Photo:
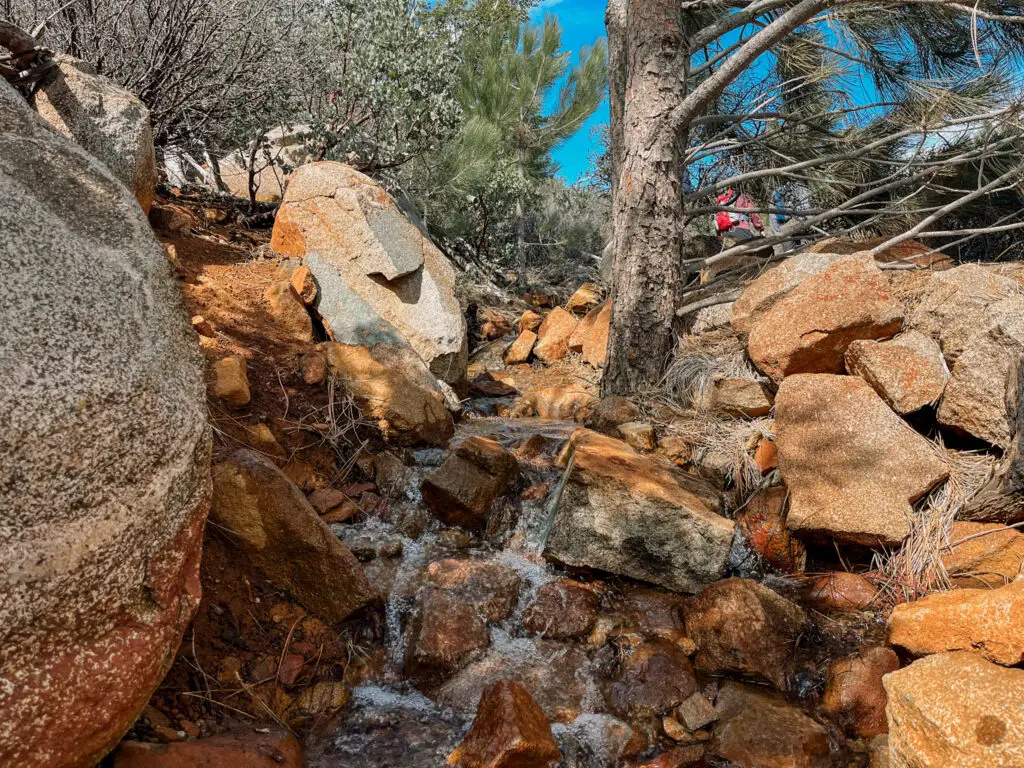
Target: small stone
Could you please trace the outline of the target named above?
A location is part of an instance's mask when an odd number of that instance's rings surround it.
[[[401,460],[391,452],[384,452],[376,456],[374,465],[375,471],[374,479],[382,494],[388,499],[398,499],[403,497],[409,489],[411,477],[409,470]]]
[[[1024,534],[999,524],[987,524],[955,521],[949,535],[951,548],[943,554],[942,565],[956,587],[1000,587],[1024,574]]]
[[[246,373],[246,364],[245,359],[238,355],[233,355],[215,362],[212,367],[213,371],[213,395],[234,407],[241,407],[249,403],[251,398],[248,379]]]
[[[562,386],[557,385],[532,389],[524,399],[530,410],[540,418],[548,420],[585,422],[598,401],[595,396],[575,385]]]
[[[646,451],[653,451],[657,446],[657,440],[654,426],[648,423],[634,422],[619,425],[618,429],[626,443],[637,450]]]
[[[601,399],[589,414],[585,423],[588,428],[613,437],[620,437],[619,426],[628,423],[642,421],[642,415],[638,407],[626,398],[619,396],[608,396]]]
[[[216,208],[206,208],[203,212],[204,218],[208,223],[220,225],[226,223],[229,217],[228,212],[222,209]]]
[[[760,473],[765,476],[773,470],[778,468],[778,448],[774,441],[764,438],[759,444],[754,456],[754,461]]]
[[[499,398],[513,396],[517,394],[518,390],[513,386],[502,381],[496,380],[491,373],[485,372],[475,377],[470,381],[469,388],[469,396],[474,397]]]
[[[545,637],[559,639],[585,636],[589,634],[597,618],[598,600],[596,594],[581,583],[564,579],[543,585],[540,589],[535,600],[526,611],[523,618],[523,627],[527,632]]]
[[[249,445],[262,454],[278,459],[285,459],[288,455],[266,424],[261,423],[252,426],[246,427]]]
[[[503,356],[504,363],[510,366],[528,361],[538,339],[537,334],[532,331],[527,330],[521,332],[517,339],[508,347]]]
[[[171,724],[170,719],[159,710],[151,705],[147,705],[143,712],[143,716],[149,724],[155,728],[157,727],[170,728]]]
[[[693,457],[693,446],[691,442],[683,437],[675,435],[663,435],[658,438],[658,452],[670,461],[678,466],[683,466],[692,461]]]
[[[543,316],[531,310],[526,310],[518,321],[517,326],[519,333],[526,331],[531,331],[536,332],[539,328],[543,321]]]
[[[737,530],[741,532],[748,546],[762,556],[767,564],[783,572],[800,574],[805,570],[807,554],[805,545],[791,533],[786,523],[786,505],[789,493],[783,485],[769,488],[754,495],[736,516]]]
[[[862,611],[870,608],[878,594],[878,590],[870,581],[859,575],[847,572],[833,572],[818,579],[812,587],[809,597],[819,608],[826,611],[847,612]]]
[[[302,719],[324,717],[334,714],[346,706],[350,698],[350,692],[348,686],[340,682],[330,682],[326,681],[316,683],[302,690],[289,709],[288,714],[290,719]]]
[[[426,581],[439,589],[470,602],[488,622],[495,623],[502,621],[511,614],[517,604],[521,583],[520,575],[514,570],[495,562],[477,559],[469,560],[450,559],[431,563],[427,570]]]
[[[420,593],[419,608],[411,624],[405,664],[406,673],[416,676],[448,675],[457,670],[472,652],[485,648],[491,643],[485,622],[476,607],[468,600],[444,590],[429,586]]]
[[[200,315],[196,315],[191,318],[191,323],[194,330],[201,336],[211,338],[216,338],[216,331],[210,322]]]
[[[726,418],[754,418],[769,415],[774,403],[774,396],[764,384],[755,380],[735,378],[724,378],[713,381],[708,391],[706,409],[713,415]]]
[[[829,666],[826,675],[826,687],[821,706],[822,710],[838,722],[851,737],[867,739],[888,732],[885,709],[887,700],[882,681],[884,675],[899,669],[899,659],[892,650],[882,647],[874,647],[836,661]]]
[[[697,691],[697,683],[692,664],[685,654],[674,645],[664,640],[647,641],[636,647],[624,662],[616,681],[611,685],[610,706],[619,716],[630,719],[647,714],[659,715],[669,712]]]
[[[553,307],[556,301],[551,295],[540,291],[535,291],[527,293],[523,296],[523,300],[530,306],[537,308],[548,308]]]
[[[309,495],[308,499],[318,514],[322,516],[340,507],[346,502],[351,502],[350,497],[343,491],[335,488],[327,487],[315,491]]]
[[[299,341],[312,343],[313,339],[312,321],[302,300],[290,281],[282,281],[271,286],[266,292],[266,297],[269,304],[271,314],[279,328]]]
[[[576,314],[586,314],[595,307],[602,301],[602,292],[600,286],[592,283],[584,283],[577,290],[568,301],[566,305],[567,310]]]
[[[314,386],[322,384],[326,379],[328,370],[326,360],[322,354],[316,353],[310,353],[303,356],[300,361],[301,374],[304,382],[308,385]]]
[[[693,734],[673,717],[667,716],[662,719],[662,729],[666,736],[679,744],[685,745],[697,743],[697,741]]]
[[[638,768],[702,768],[706,765],[705,758],[705,747],[696,745],[678,746],[662,753],[652,760],[641,764]]]
[[[514,457],[493,438],[474,436],[461,444],[454,454],[450,455],[443,465],[425,478],[420,486],[424,502],[438,518],[447,524],[462,527],[468,530],[484,530],[494,501],[505,492],[518,473],[518,465]]]
[[[487,688],[482,694],[475,719],[465,738],[449,756],[447,763],[454,768],[547,768],[562,758],[552,733],[549,721],[525,688],[517,682],[503,679]]]
[[[247,768],[303,768],[305,763],[299,742],[289,732],[276,728],[272,728],[263,733],[249,730],[190,741],[181,741],[171,744],[158,744],[124,741],[119,745],[113,756],[113,768],[190,768],[222,766],[243,766]]]
[[[550,363],[564,358],[568,353],[568,343],[579,322],[572,314],[559,307],[551,311],[547,316],[536,334],[537,340],[533,350],[536,357],[543,362]]]
[[[675,711],[676,716],[685,726],[689,731],[696,731],[714,722],[719,718],[717,712],[712,704],[701,692],[693,694],[678,706]]]
[[[318,295],[318,291],[315,280],[309,267],[305,265],[301,265],[292,271],[290,278],[291,285],[295,292],[306,306],[313,306]]]

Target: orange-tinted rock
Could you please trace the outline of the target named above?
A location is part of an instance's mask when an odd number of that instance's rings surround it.
[[[555,305],[555,299],[549,294],[538,291],[534,291],[528,293],[523,296],[523,300],[529,305],[535,308],[549,308]]]
[[[501,398],[515,395],[519,392],[515,387],[496,379],[489,373],[482,373],[471,380],[469,386],[469,393],[471,397]]]
[[[426,581],[441,590],[456,596],[472,604],[487,621],[493,623],[500,622],[509,616],[517,604],[521,580],[516,571],[498,563],[484,560],[457,560],[451,559],[432,563],[427,570]]]
[[[485,526],[495,499],[504,492],[517,473],[515,457],[492,438],[475,436],[462,443],[443,465],[425,478],[421,486],[424,501],[437,517],[447,524],[481,531]]]
[[[856,376],[800,375],[785,379],[776,397],[775,428],[781,474],[791,493],[788,524],[795,532],[871,546],[900,544],[909,532],[911,505],[948,477],[949,472],[930,443],[899,417],[880,399],[867,383]]]
[[[247,439],[249,445],[259,452],[265,455],[276,459],[283,460],[287,458],[287,453],[277,440],[273,433],[266,424],[261,423],[252,426],[246,427]]]
[[[674,640],[684,634],[683,612],[684,598],[675,594],[667,593],[640,586],[631,586],[625,589],[623,611],[631,626],[645,636]]]
[[[940,271],[947,270],[953,267],[952,258],[940,252],[931,253],[932,247],[915,240],[907,240],[889,247],[876,254],[874,258],[880,264],[897,262],[926,268],[933,271]],[[859,250],[864,251],[873,249],[889,238],[884,236],[860,243]]]
[[[594,591],[580,583],[565,578],[549,583],[541,587],[534,602],[528,607],[523,617],[523,628],[528,632],[550,638],[563,639],[588,635],[597,619],[598,599]]]
[[[717,416],[729,418],[755,418],[769,414],[774,402],[774,396],[768,388],[760,382],[748,379],[726,378],[713,381],[708,391],[706,406],[710,413]]]
[[[798,709],[774,694],[728,681],[720,691],[715,705],[721,721],[715,726],[709,748],[711,754],[730,760],[741,768],[827,768],[831,765],[829,736],[827,730]]]
[[[501,680],[486,689],[481,697],[476,716],[468,734],[447,760],[452,768],[547,768],[562,758],[552,733],[550,724],[543,712],[524,687],[514,680]]]
[[[955,585],[961,587],[1000,587],[1024,573],[1024,536],[1018,530],[1008,529],[1003,525],[965,522],[955,522],[949,534],[951,549],[945,551],[942,558],[943,566]]]
[[[784,487],[773,487],[757,494],[749,500],[745,508],[736,515],[737,528],[743,535],[748,545],[762,556],[769,565],[787,573],[803,573],[806,563],[806,548],[788,529],[786,523],[786,504],[789,491]]]
[[[319,515],[323,516],[345,504],[352,501],[348,495],[340,489],[328,487],[316,490],[308,498],[310,503]]]
[[[666,462],[638,454],[625,443],[582,429],[575,431],[563,458],[574,457],[547,542],[546,554],[569,565],[597,568],[684,592],[694,592],[722,575],[732,544],[734,524],[720,514],[721,502],[718,493],[701,479],[680,472]]]
[[[285,280],[271,286],[266,292],[266,297],[270,307],[270,313],[278,328],[287,335],[299,341],[311,343],[313,339],[311,319],[302,300],[289,281]]]
[[[730,578],[711,585],[689,603],[685,616],[686,633],[697,645],[696,668],[714,674],[740,674],[771,683],[780,689],[785,689],[794,643],[806,624],[807,618],[804,610],[757,582],[745,579]]]
[[[233,407],[240,407],[249,403],[251,398],[245,360],[240,355],[233,355],[215,362],[212,367],[213,380],[212,385],[212,394]]]
[[[890,291],[888,280],[869,257],[852,256],[839,260],[820,273],[807,279],[777,303],[751,327],[747,350],[755,366],[778,383],[787,376],[799,373],[844,373],[844,355],[851,342],[861,339],[883,339],[895,334],[902,328],[903,310]]]
[[[405,673],[416,676],[447,675],[458,669],[470,653],[488,647],[490,640],[486,625],[477,608],[468,600],[445,590],[427,586],[420,594],[419,607],[411,623],[405,663]]]
[[[332,623],[339,623],[372,599],[372,590],[357,560],[320,518],[300,490],[269,460],[248,450],[238,450],[231,458],[216,465],[213,470],[213,499],[211,519],[231,533],[230,542],[241,551],[277,586],[288,591],[307,608]]]
[[[303,380],[306,384],[312,386],[321,384],[326,380],[328,371],[326,359],[324,355],[319,352],[314,352],[302,356],[300,363],[300,369]]]
[[[613,437],[619,437],[618,429],[619,425],[627,423],[640,421],[641,415],[639,408],[626,398],[618,396],[608,396],[601,399],[593,409],[586,420],[586,427]]]
[[[444,395],[437,381],[422,361],[409,347],[401,345],[377,344],[371,347],[326,342],[318,347],[325,353],[330,374],[349,391],[363,410],[364,415],[377,420],[384,436],[405,443],[426,442],[436,444],[444,444],[454,434],[454,422],[446,406]]]
[[[578,314],[585,314],[589,312],[602,301],[602,291],[599,285],[591,283],[584,283],[577,290],[568,301],[566,305],[566,309],[571,312]]]
[[[911,330],[890,341],[880,342],[863,340],[853,342],[847,350],[845,357],[846,367],[850,374],[862,377],[893,410],[902,415],[915,412],[927,405],[938,402],[949,378],[949,373],[937,342],[917,331]]]
[[[960,650],[971,651],[995,663],[1012,666],[1024,663],[1024,581],[1017,581],[997,589],[964,589],[930,595],[914,602],[898,605],[890,615],[888,641],[915,656]]]
[[[524,399],[532,411],[540,418],[550,420],[584,422],[598,403],[598,398],[589,392],[576,385],[542,387],[530,390]]]
[[[813,584],[809,596],[819,609],[825,611],[850,612],[866,610],[871,606],[878,594],[878,589],[869,581],[862,576],[847,572],[842,571],[831,573],[821,577]]]
[[[704,745],[691,745],[674,747],[652,759],[641,763],[637,768],[702,768],[706,765],[705,758],[705,749]]]
[[[1024,764],[1024,670],[999,667],[973,654],[960,652],[931,655],[885,677],[883,682],[888,696],[889,746],[890,765],[894,768],[1014,768]]]
[[[513,333],[513,326],[504,316],[493,310],[485,310],[480,313],[479,318],[482,322],[480,328],[480,335],[485,340],[493,340],[502,338]]]
[[[516,340],[510,345],[503,355],[503,359],[506,365],[514,365],[526,362],[534,349],[538,339],[538,335],[532,331],[528,330],[523,330]]]
[[[755,323],[769,311],[784,297],[803,282],[815,275],[819,274],[841,258],[840,254],[830,253],[812,253],[808,252],[788,258],[779,265],[767,271],[747,287],[732,308],[732,326],[739,334],[747,335]]]
[[[209,338],[216,338],[216,331],[211,323],[202,316],[200,315],[196,315],[191,318],[192,326],[199,335]]]
[[[308,266],[302,265],[292,271],[290,278],[290,282],[295,292],[306,306],[313,306],[316,300],[318,293],[316,283],[311,271]]]
[[[585,361],[595,368],[600,369],[604,368],[606,362],[611,320],[611,301],[607,301],[593,310],[584,320],[587,325],[587,333],[583,340],[583,356]]]
[[[759,443],[754,456],[754,460],[759,471],[762,475],[766,475],[771,471],[778,468],[778,450],[775,442],[766,438]]]
[[[220,735],[197,740],[170,744],[159,744],[125,741],[118,748],[114,755],[113,768],[242,768],[302,768],[305,764],[300,744],[290,733],[274,728],[270,733],[264,734],[249,730],[235,735]]]
[[[537,342],[532,351],[539,360],[549,363],[562,359],[568,354],[569,339],[578,326],[579,322],[572,314],[559,307],[554,309],[546,316],[537,333]]]
[[[678,466],[684,466],[693,460],[693,444],[690,439],[677,435],[663,435],[658,438],[658,453],[670,461]]]
[[[531,310],[526,310],[517,322],[517,329],[519,333],[527,330],[536,332],[539,328],[543,321],[543,316]]]
[[[659,639],[645,642],[635,648],[622,663],[622,667],[610,691],[610,704],[614,712],[627,719],[664,714],[680,704],[699,689],[690,660],[677,646],[668,641]]]
[[[618,430],[625,442],[636,450],[643,451],[653,451],[657,446],[657,438],[653,425],[643,422],[629,422],[624,424],[619,424]]]
[[[997,273],[989,267],[977,264],[967,264],[931,276],[919,303],[910,318],[910,326],[938,340],[948,362],[952,365],[969,345],[967,340],[984,327],[988,308],[995,303],[1012,296],[1019,290],[1019,284],[1011,278]]]
[[[834,719],[853,737],[867,739],[889,731],[885,712],[887,700],[882,681],[883,676],[900,668],[899,659],[892,650],[882,647],[874,647],[836,661],[829,666],[826,675],[826,687],[821,706],[822,710]]]

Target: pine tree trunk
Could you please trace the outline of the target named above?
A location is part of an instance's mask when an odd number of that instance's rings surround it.
[[[685,134],[658,128],[670,124],[669,115],[684,99],[686,60],[679,0],[647,0],[643,3],[610,0],[607,18],[610,47],[611,130],[613,142],[613,235],[612,319],[607,367],[602,384],[606,394],[629,394],[658,383],[673,349],[675,313],[685,283],[681,256],[684,231],[680,188]]]

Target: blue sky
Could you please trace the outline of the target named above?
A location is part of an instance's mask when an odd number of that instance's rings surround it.
[[[604,22],[606,5],[606,0],[542,0],[533,12],[533,20],[540,21],[546,13],[553,13],[558,17],[563,29],[563,48],[572,51],[574,62],[581,48],[592,45],[606,34]],[[554,160],[561,166],[560,175],[569,182],[574,181],[587,173],[594,144],[591,138],[592,129],[609,119],[607,99],[598,111],[578,133],[554,153]]]

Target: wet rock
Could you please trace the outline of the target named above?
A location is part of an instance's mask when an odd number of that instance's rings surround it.
[[[523,330],[517,338],[504,352],[503,357],[505,364],[509,366],[527,362],[531,355],[538,340],[538,336],[535,332],[528,330]]]
[[[459,596],[440,589],[426,588],[420,593],[418,609],[411,625],[405,662],[405,672],[416,677],[429,677],[439,675],[450,675],[457,670],[472,652],[488,647],[490,640],[486,625],[477,608],[469,601]]]
[[[477,609],[487,622],[494,623],[500,622],[510,615],[517,604],[522,579],[515,570],[491,561],[483,560],[457,560],[451,559],[432,563],[427,569],[426,580],[435,587],[469,602]]]
[[[210,439],[200,356],[167,255],[117,173],[48,126],[13,88],[0,78],[0,196],[5,206],[0,242],[4,278],[0,287],[0,414],[0,662],[0,764],[14,766],[94,765],[114,746],[142,710],[169,667],[200,597],[199,568],[203,527],[208,507]],[[121,91],[106,82],[102,87],[112,100],[106,113],[92,113],[96,100],[75,104],[71,120],[94,120],[92,140],[110,140]]]
[[[722,686],[715,705],[720,718],[708,748],[710,753],[731,761],[742,768],[824,768],[830,765],[830,745],[827,730],[798,709],[775,695],[746,686],[730,682]]]
[[[837,254],[825,253],[807,253],[794,256],[783,261],[780,265],[769,270],[747,287],[732,308],[732,326],[740,334],[748,334],[755,323],[777,304],[785,296],[807,279],[824,271],[843,256]]]
[[[266,298],[270,308],[270,314],[278,328],[284,333],[300,342],[312,343],[313,339],[312,321],[301,298],[295,291],[290,281],[284,280],[269,287],[266,292]]]
[[[947,361],[952,365],[968,346],[968,339],[985,326],[985,317],[989,306],[1014,294],[1019,286],[1014,279],[998,274],[987,266],[968,264],[950,270],[932,275],[918,305],[909,320],[909,325],[939,341]]]
[[[702,768],[706,765],[705,760],[705,747],[701,745],[690,745],[672,748],[660,754],[652,760],[646,761],[639,765],[639,768]]]
[[[864,340],[852,342],[845,355],[846,367],[850,374],[858,376],[865,380],[894,411],[902,415],[913,413],[928,405],[939,401],[950,375],[938,344],[923,333],[911,330],[890,341],[881,342]]]
[[[487,688],[482,695],[476,717],[467,735],[448,759],[448,765],[459,768],[546,768],[559,760],[561,756],[549,723],[543,712],[523,686],[512,680],[502,680]]]
[[[681,650],[669,641],[659,639],[645,642],[634,649],[623,663],[620,672],[610,688],[610,703],[614,712],[621,717],[631,720],[647,716],[665,714],[697,692],[698,686],[691,662]]]
[[[248,404],[251,398],[245,360],[240,355],[233,355],[215,362],[212,367],[213,382],[211,387],[213,395],[233,407],[241,407]]]
[[[989,308],[979,331],[969,337],[966,347],[957,359],[937,412],[937,418],[940,424],[988,442],[1003,449],[1010,445],[1014,429],[1005,404],[1007,380],[1011,367],[1024,351],[1024,296],[1016,295]]]
[[[1024,662],[1024,595],[1024,579],[996,589],[964,589],[930,595],[914,602],[898,605],[890,615],[888,641],[915,656],[958,650],[972,651],[995,663],[1011,666]]]
[[[1001,668],[973,654],[960,652],[937,654],[915,662],[908,667],[888,675],[883,680],[888,697],[889,745],[890,764],[895,768],[937,768],[954,765],[958,768],[1009,768],[1020,765],[1024,749],[1024,670]]]
[[[34,91],[33,104],[39,115],[59,133],[77,143],[106,166],[132,193],[144,212],[148,213],[154,197],[156,178],[154,143],[149,111],[140,99],[111,80],[99,75],[92,64],[60,54],[57,58],[58,67],[42,81],[39,88]]]
[[[527,632],[549,638],[562,639],[585,636],[589,634],[597,618],[598,600],[597,595],[591,589],[580,583],[567,579],[561,579],[542,586],[533,602],[527,609],[523,617],[523,627]]]
[[[949,535],[951,548],[942,556],[942,564],[955,586],[980,588],[1003,586],[1024,573],[1024,535],[999,524],[986,524],[966,522],[954,522]]]
[[[645,636],[674,640],[684,634],[683,610],[684,599],[674,594],[661,592],[648,588],[637,586],[631,586],[624,591],[622,609],[631,626]]]
[[[759,553],[767,564],[783,572],[799,574],[805,570],[807,553],[804,544],[792,534],[786,525],[786,507],[789,491],[781,486],[766,489],[751,498],[744,509],[737,514],[736,520],[737,528],[750,548]]]
[[[652,451],[656,449],[657,445],[657,440],[655,430],[652,424],[641,422],[631,422],[619,425],[618,430],[621,435],[623,440],[630,446],[636,450],[643,451]]]
[[[591,283],[583,283],[576,291],[568,301],[566,305],[566,309],[571,312],[578,314],[586,314],[602,302],[602,291],[599,285]]]
[[[440,687],[433,698],[442,704],[464,713],[472,713],[477,709],[483,690],[502,679],[514,679],[525,687],[550,721],[571,722],[580,715],[586,703],[588,708],[604,709],[604,703],[594,697],[595,693],[588,684],[586,678],[590,663],[585,649],[576,644],[529,638],[504,638],[489,648],[481,658],[470,663]]]
[[[601,399],[588,415],[585,423],[588,428],[613,437],[621,437],[617,427],[623,424],[640,421],[642,417],[639,408],[626,398],[618,396],[608,396]]]
[[[573,315],[561,308],[555,308],[545,318],[537,333],[537,341],[532,353],[540,360],[547,363],[554,362],[563,358],[568,354],[568,343],[579,322]]]
[[[318,162],[300,166],[290,175],[287,189],[276,218],[271,245],[276,253],[303,259],[317,279],[320,290],[318,310],[334,341],[347,345],[401,347],[407,342],[434,375],[454,386],[465,379],[468,347],[466,325],[454,292],[455,269],[422,231],[402,213],[396,203],[380,185],[349,167],[335,162]]]
[[[374,478],[377,486],[382,494],[389,499],[398,499],[403,497],[409,488],[411,480],[411,474],[408,467],[396,456],[390,452],[385,452],[374,456]]]
[[[803,610],[758,582],[746,579],[730,578],[711,585],[689,603],[685,617],[686,632],[698,647],[695,664],[698,669],[714,674],[740,674],[771,683],[781,690],[785,689],[795,641],[805,626],[807,618]]]
[[[307,608],[332,623],[340,622],[371,600],[372,590],[355,557],[333,534],[297,487],[269,460],[249,450],[240,450],[213,468],[214,489],[211,519],[229,532],[228,541],[242,552],[277,586],[288,591]]]
[[[838,722],[851,737],[867,739],[888,732],[885,710],[887,701],[882,682],[883,676],[899,669],[899,660],[892,650],[882,647],[874,647],[836,661],[829,666],[826,675],[826,687],[821,706],[821,710]]]
[[[531,331],[536,332],[539,328],[543,321],[543,316],[531,310],[526,310],[517,322],[517,329],[520,334],[526,331]]]
[[[878,594],[878,589],[869,581],[862,576],[847,572],[834,572],[818,578],[812,586],[808,597],[821,611],[852,612],[865,610],[870,608]]]
[[[819,274],[807,279],[783,298],[751,327],[748,345],[749,357],[760,370],[777,382],[790,375],[801,373],[844,373],[844,355],[851,342],[861,339],[882,339],[896,334],[902,328],[903,310],[891,293],[887,279],[870,257],[852,256],[837,261]]]
[[[642,746],[638,737],[629,725],[607,714],[584,714],[565,725],[555,724],[553,731],[563,756],[562,765],[568,768],[619,768],[623,759],[636,753]]]
[[[249,730],[232,735],[220,735],[197,740],[170,744],[159,744],[125,741],[118,748],[114,755],[113,768],[217,768],[221,766],[245,766],[249,768],[302,768],[305,764],[301,746],[294,736],[282,729],[275,728],[264,734]]]
[[[421,487],[424,501],[436,516],[448,525],[458,526],[471,530],[485,529],[495,499],[504,492],[517,474],[518,466],[513,455],[492,438],[475,436],[462,443],[443,465],[425,478]]]
[[[717,710],[703,693],[698,692],[693,694],[681,703],[675,710],[676,718],[691,732],[704,728],[717,720],[718,716]]]
[[[377,344],[371,347],[326,342],[319,347],[325,353],[329,371],[353,396],[365,415],[376,420],[386,439],[393,439],[401,443],[417,443],[444,444],[454,434],[454,423],[445,403],[445,396],[438,383],[419,357],[406,345]]]
[[[734,533],[734,524],[722,516],[719,496],[709,485],[656,460],[636,453],[626,444],[588,430],[577,430],[571,439],[573,461],[546,544],[546,554],[569,565],[596,568],[685,592],[694,592],[719,577],[725,568]]]
[[[777,394],[775,427],[781,474],[791,494],[788,524],[795,532],[871,546],[898,545],[908,535],[911,505],[948,477],[948,470],[930,443],[899,418],[861,378],[847,376],[800,375],[786,379]]]
[[[774,396],[764,384],[754,380],[734,378],[715,379],[708,390],[706,408],[713,415],[726,418],[754,418],[768,415],[774,403]]]

